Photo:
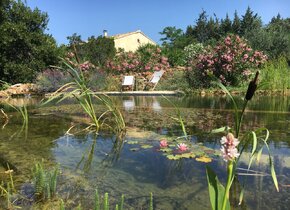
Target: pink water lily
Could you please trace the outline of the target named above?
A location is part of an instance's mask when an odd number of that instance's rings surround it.
[[[227,136],[223,136],[220,142],[221,142],[222,146],[221,149],[223,158],[226,162],[230,160],[231,161],[238,157],[239,157],[240,154],[238,152],[237,148],[236,148],[239,143],[238,139],[234,137],[235,136],[231,133],[228,133]]]
[[[164,148],[168,147],[168,145],[167,140],[163,139],[162,141],[161,139],[159,146],[161,147],[159,148]]]
[[[177,145],[179,151],[183,152],[188,150],[188,147],[185,143],[181,143]]]

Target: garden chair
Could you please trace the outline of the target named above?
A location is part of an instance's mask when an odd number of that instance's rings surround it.
[[[134,88],[134,76],[124,76],[124,78],[122,84],[122,90],[124,89],[128,90],[129,89],[133,90]]]
[[[162,70],[158,70],[160,71],[155,71],[152,76],[150,80],[149,81],[149,85],[150,83],[153,84],[153,86],[152,90],[154,90],[160,79],[164,73],[166,71]]]

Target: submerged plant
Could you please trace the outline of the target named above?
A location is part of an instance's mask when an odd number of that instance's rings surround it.
[[[259,72],[257,72],[255,77],[249,84],[247,92],[243,102],[242,111],[238,110],[238,104],[226,88],[225,86],[220,83],[217,84],[228,94],[231,99],[234,106],[235,113],[234,117],[235,121],[234,128],[235,135],[231,133],[231,129],[227,126],[216,130],[212,133],[225,132],[227,135],[222,137],[221,142],[222,145],[221,150],[223,158],[227,163],[227,182],[225,187],[220,183],[214,171],[207,167],[206,171],[211,205],[213,210],[221,210],[230,209],[230,193],[231,186],[235,178],[237,179],[236,174],[237,166],[240,158],[244,150],[246,149],[250,142],[253,142],[252,147],[251,156],[248,167],[248,171],[250,169],[252,161],[256,158],[258,159],[262,152],[263,148],[264,147],[258,148],[258,139],[266,146],[269,154],[269,163],[271,171],[271,175],[275,186],[278,192],[279,190],[278,183],[269,147],[267,142],[269,135],[269,131],[265,128],[261,128],[255,131],[248,132],[240,139],[240,130],[245,110],[248,103],[252,98],[256,90]],[[240,203],[242,202],[243,196],[243,188],[242,190],[240,198]],[[259,135],[259,138],[256,136]]]

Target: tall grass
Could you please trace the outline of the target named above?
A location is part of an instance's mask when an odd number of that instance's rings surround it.
[[[269,61],[261,71],[261,75],[262,79],[261,88],[265,89],[274,90],[281,90],[286,91],[288,87],[289,89],[290,87],[290,67],[289,67],[286,59],[282,57],[276,60],[270,61]]]

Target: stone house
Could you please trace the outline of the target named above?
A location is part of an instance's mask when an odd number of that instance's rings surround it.
[[[121,34],[119,34],[111,36],[114,40],[115,44],[115,48],[117,49],[121,48],[125,50],[126,52],[131,51],[133,52],[137,50],[139,46],[141,46],[149,43],[150,44],[156,45],[156,43],[142,32],[141,30],[137,30],[137,31]],[[108,35],[106,30],[104,30],[104,32],[103,36],[107,37]]]

